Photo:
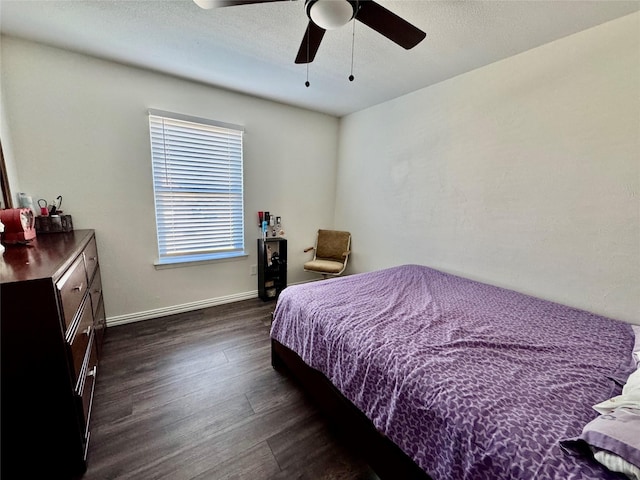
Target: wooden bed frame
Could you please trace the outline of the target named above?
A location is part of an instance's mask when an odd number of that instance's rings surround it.
[[[272,339],[271,357],[272,365],[276,370],[287,373],[300,384],[302,388],[319,407],[328,418],[330,422],[342,431],[354,444],[358,451],[381,479],[398,480],[431,480],[429,476],[417,466],[415,462],[409,457],[394,443],[378,431],[370,420],[339,392],[323,374],[305,364],[297,354],[277,341]]]

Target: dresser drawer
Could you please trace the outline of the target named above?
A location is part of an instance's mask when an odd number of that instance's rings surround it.
[[[99,302],[102,295],[102,286],[100,272],[98,267],[89,288],[89,294],[91,298],[91,302],[94,316],[95,317]]]
[[[95,239],[94,237],[87,245],[84,250],[84,255],[87,274],[87,278],[90,280],[93,279],[93,276],[98,266],[98,260],[97,247]]]
[[[96,352],[94,338],[92,337],[89,343],[89,347],[90,351],[87,364],[85,369],[83,372],[84,377],[79,389],[78,393],[81,399],[85,431],[85,438],[88,439],[89,433],[89,426],[92,402],[98,365],[97,353]]]
[[[76,385],[78,389],[81,377],[81,373],[84,361],[88,351],[89,341],[92,337],[93,329],[93,317],[90,304],[87,298],[83,306],[79,323],[72,338],[69,342],[72,356]]]
[[[87,280],[83,257],[79,256],[69,269],[65,273],[56,284],[57,289],[59,290],[62,303],[63,313],[66,329],[71,325],[81,303],[87,288]]]
[[[102,356],[102,350],[104,338],[106,327],[106,318],[104,306],[103,298],[101,295],[97,308],[97,310],[94,316],[95,344],[96,349],[99,360]]]

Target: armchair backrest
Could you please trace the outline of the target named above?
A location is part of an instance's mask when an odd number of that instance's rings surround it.
[[[317,242],[315,256],[316,258],[329,259],[341,262],[344,262],[346,258],[344,254],[350,250],[351,233],[343,231],[325,230],[320,229],[318,232]]]

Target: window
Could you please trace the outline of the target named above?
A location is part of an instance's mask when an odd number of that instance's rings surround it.
[[[149,114],[157,236],[159,256],[158,265],[226,258],[244,255],[243,180],[242,127],[172,113],[150,110]]]

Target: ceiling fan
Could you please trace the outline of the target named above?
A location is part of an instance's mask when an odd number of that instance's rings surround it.
[[[310,64],[314,59],[326,30],[333,30],[345,25],[354,18],[406,49],[411,49],[423,40],[427,36],[424,32],[379,4],[372,0],[305,0],[305,9],[309,22],[295,60],[299,64]],[[285,0],[193,0],[197,5],[204,9],[249,4],[266,3]]]

